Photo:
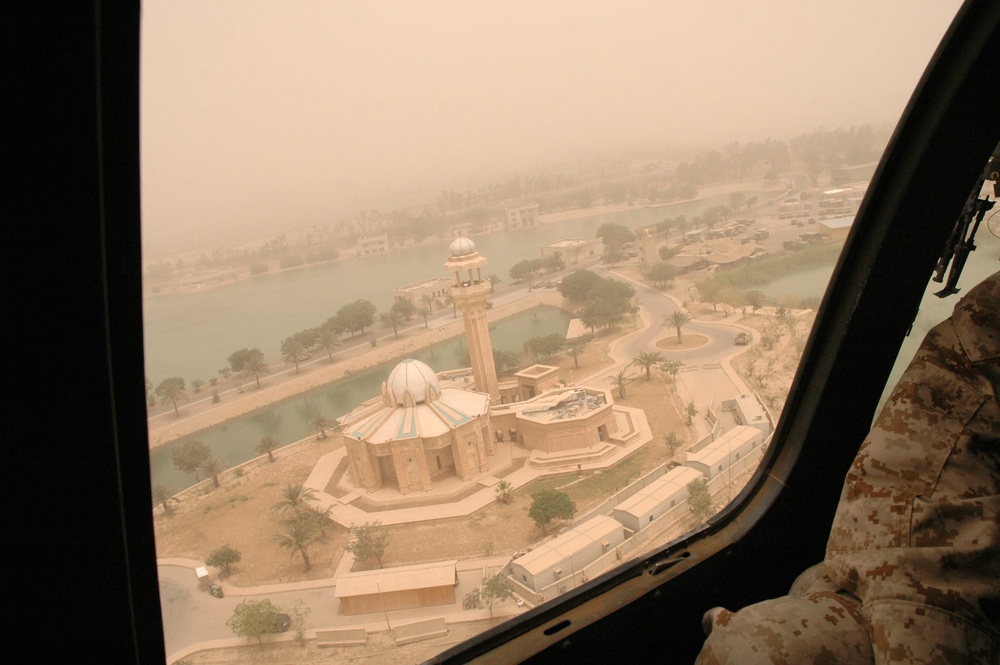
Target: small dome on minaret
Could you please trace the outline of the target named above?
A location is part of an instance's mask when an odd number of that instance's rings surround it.
[[[470,255],[476,252],[475,244],[470,238],[460,237],[454,240],[449,247],[450,255],[452,257],[458,257]]]

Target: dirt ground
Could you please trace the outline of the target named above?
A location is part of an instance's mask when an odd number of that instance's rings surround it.
[[[155,510],[156,543],[158,558],[179,557],[204,560],[212,550],[226,544],[240,552],[243,557],[226,583],[245,586],[330,577],[340,560],[349,534],[346,529],[334,526],[326,543],[316,545],[308,552],[314,568],[307,574],[300,559],[294,559],[272,541],[279,528],[277,512],[272,509],[285,485],[303,482],[320,456],[343,444],[337,436],[321,441],[310,440],[278,451],[273,465],[264,458],[237,475],[231,471],[223,475],[220,489],[207,488],[186,493],[173,507],[173,515],[165,515],[161,507]],[[384,565],[395,566],[444,559],[463,559],[510,553],[524,549],[543,536],[527,515],[531,494],[543,488],[561,487],[576,501],[579,513],[599,503],[602,499],[668,459],[669,450],[664,441],[666,433],[673,431],[683,442],[693,440],[680,414],[676,393],[669,380],[654,372],[652,380],[639,380],[629,386],[623,405],[644,409],[654,434],[653,441],[615,466],[600,472],[547,476],[515,491],[511,505],[493,504],[467,517],[391,527],[391,541],[385,553]],[[568,377],[569,370],[589,373],[611,364],[603,349],[607,346],[599,339],[588,344],[578,358],[579,369],[568,355],[555,361]],[[355,568],[360,570],[365,564],[359,561]]]

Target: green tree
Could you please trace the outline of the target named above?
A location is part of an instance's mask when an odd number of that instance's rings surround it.
[[[678,274],[679,270],[674,266],[665,262],[660,262],[642,271],[643,278],[659,288],[662,288],[671,284]]]
[[[379,568],[383,568],[382,559],[390,539],[389,527],[383,525],[379,519],[373,522],[367,522],[360,526],[351,526],[352,539],[345,548],[359,559],[377,561]]]
[[[617,388],[620,399],[626,399],[626,386],[633,381],[633,377],[627,374],[627,370],[623,367],[618,374],[608,377],[614,388]]]
[[[194,393],[200,393],[201,389],[205,384],[204,380],[197,378],[193,378],[190,382]]]
[[[317,439],[327,439],[326,429],[332,427],[333,423],[331,421],[321,414],[318,413],[312,417],[308,424],[309,431],[318,433]]]
[[[161,505],[166,515],[173,515],[173,510],[171,504],[176,493],[174,489],[162,484],[157,484],[152,486],[152,497],[155,504]]]
[[[500,480],[495,487],[495,494],[496,492],[498,502],[509,504],[513,499],[513,485],[508,481],[504,480]]]
[[[674,432],[670,432],[665,435],[665,441],[668,446],[672,455],[680,445],[680,440]]]
[[[213,550],[205,560],[206,564],[220,569],[222,576],[228,577],[232,571],[232,566],[241,561],[241,552],[232,548],[227,544]]]
[[[408,299],[402,299],[394,302],[390,309],[390,313],[395,312],[399,314],[407,321],[413,318],[413,316],[417,314],[417,308],[415,304]]]
[[[574,369],[579,369],[579,356],[583,350],[582,345],[576,344],[572,344],[567,349],[567,353],[573,358],[574,364]]]
[[[179,411],[177,405],[177,401],[187,397],[187,393],[185,389],[185,380],[180,377],[170,377],[163,380],[155,389],[156,395],[165,400],[169,400],[172,404],[175,412],[175,416],[179,416]]]
[[[425,305],[420,308],[418,313],[424,319],[425,328],[429,328],[428,322],[428,318],[431,312],[430,307]]]
[[[333,351],[340,343],[337,332],[330,326],[323,325],[317,331],[317,337],[316,341],[318,348],[323,351],[327,352],[330,362],[333,362]]]
[[[687,486],[688,492],[688,505],[691,513],[698,523],[703,523],[715,513],[715,506],[708,488],[707,483],[703,478],[699,478],[690,482]]]
[[[763,307],[766,301],[766,297],[764,293],[758,290],[751,290],[745,292],[743,296],[744,298],[744,302],[752,308],[752,313],[755,314],[762,307]]]
[[[284,612],[282,607],[274,605],[269,599],[253,600],[243,600],[236,607],[233,614],[226,624],[236,636],[257,640],[260,647],[263,648],[262,636],[273,632],[275,616]]]
[[[509,274],[512,279],[516,281],[527,281],[529,288],[529,293],[532,289],[532,282],[534,278],[542,269],[542,259],[527,259],[517,263],[510,269]]]
[[[259,379],[260,376],[269,372],[263,352],[258,348],[248,349],[244,348],[233,353],[228,358],[232,372],[239,375],[242,380],[246,381],[252,378],[255,379],[257,388],[260,388]]]
[[[642,368],[645,372],[645,376],[647,381],[651,379],[651,370],[653,366],[663,361],[662,353],[658,352],[650,352],[642,351],[633,359],[632,364]]]
[[[627,243],[635,240],[635,235],[630,229],[622,225],[609,222],[601,225],[597,230],[595,236],[601,238],[603,242],[607,247],[618,248]]]
[[[205,463],[211,456],[211,451],[208,446],[196,440],[189,440],[171,450],[171,459],[175,468],[182,472],[194,475],[197,481],[199,478],[199,473]]]
[[[468,610],[481,608],[483,604],[481,592],[478,586],[467,593],[463,598],[462,603],[463,609]]]
[[[300,513],[281,521],[282,531],[272,538],[281,548],[290,550],[292,559],[298,554],[302,558],[305,572],[311,571],[311,563],[308,553],[308,548],[315,543],[327,541],[324,528],[316,518],[308,513]]]
[[[691,425],[694,417],[699,413],[693,402],[689,402],[686,408],[687,425]]]
[[[491,294],[495,291],[496,284],[497,284],[503,281],[497,274],[493,273],[487,276],[491,286]]]
[[[154,386],[153,382],[147,377],[145,377],[145,389],[147,405],[151,407],[156,405],[156,400]]]
[[[491,618],[493,618],[493,609],[494,605],[507,599],[513,598],[514,592],[514,586],[510,579],[501,572],[499,572],[486,580],[480,593],[481,600],[489,610]]]
[[[362,333],[368,328],[375,324],[376,308],[369,300],[359,299],[340,308],[336,314],[336,319],[341,329],[350,331],[354,334]]]
[[[544,536],[547,532],[547,525],[554,519],[571,519],[576,512],[576,504],[567,493],[556,490],[545,490],[533,495],[533,501],[528,511],[528,515],[542,531]]]
[[[671,314],[664,317],[664,324],[672,325],[676,328],[677,340],[678,345],[682,343],[682,334],[681,330],[684,325],[691,321],[691,315],[682,310],[676,310]]]
[[[284,487],[282,491],[282,500],[272,505],[272,509],[280,511],[284,516],[305,514],[310,507],[311,503],[317,501],[316,491],[301,484],[289,484]]]
[[[255,448],[255,451],[263,454],[267,454],[270,463],[274,462],[273,452],[280,445],[278,440],[272,436],[268,435],[261,438]]]
[[[294,603],[290,611],[291,619],[291,627],[294,632],[296,639],[302,648],[305,648],[306,644],[304,627],[306,618],[311,612],[311,608],[306,607],[301,599],[297,599]]]
[[[601,257],[601,263],[607,265],[612,268],[617,264],[625,260],[626,256],[624,252],[614,247],[607,247],[604,251]]]
[[[662,362],[660,366],[661,370],[671,378],[672,383],[676,385],[676,377],[684,363],[677,360],[667,360]]]
[[[577,303],[583,303],[587,301],[591,290],[604,279],[602,277],[591,271],[583,269],[578,269],[563,278],[559,288],[562,295],[571,301]]]

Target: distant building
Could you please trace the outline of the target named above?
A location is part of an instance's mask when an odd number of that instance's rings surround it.
[[[381,253],[388,250],[388,239],[387,234],[383,233],[384,234],[368,235],[362,236],[358,242],[358,250],[360,255],[368,255]]]
[[[569,530],[556,538],[538,545],[530,552],[512,561],[510,565],[513,578],[522,585],[539,593],[547,587],[563,582],[568,585],[576,585],[573,580],[578,572],[625,541],[624,527],[609,516],[597,516]],[[568,590],[560,588],[560,593]]]
[[[843,241],[849,232],[854,220],[854,215],[851,215],[818,221],[817,225],[821,230],[829,235],[831,239],[836,240]]]
[[[449,293],[451,280],[445,277],[439,277],[425,280],[393,290],[392,295],[395,302],[410,301],[418,310],[428,302],[431,309],[443,306],[444,300]]]
[[[878,165],[878,162],[870,162],[861,164],[835,168],[831,170],[831,182],[836,185],[842,185],[848,183],[870,181]]]
[[[547,258],[557,255],[562,257],[565,266],[575,265],[582,261],[599,257],[603,252],[603,241],[599,238],[591,239],[563,239],[540,247],[542,258]]]
[[[538,209],[539,207],[537,203],[525,203],[521,204],[514,204],[505,206],[506,225],[510,228],[533,227],[538,225]]]

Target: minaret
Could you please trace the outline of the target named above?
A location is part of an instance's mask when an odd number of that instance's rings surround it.
[[[467,341],[475,384],[478,391],[489,394],[492,400],[499,399],[498,383],[486,314],[486,305],[491,289],[491,282],[482,276],[481,270],[487,260],[477,252],[474,244],[469,238],[459,237],[450,244],[450,259],[444,264],[446,269],[455,274],[455,282],[451,289],[451,295],[458,308],[462,310]]]

